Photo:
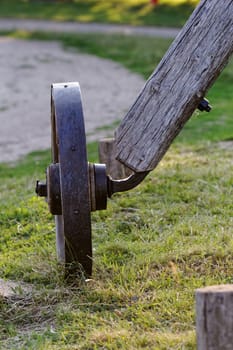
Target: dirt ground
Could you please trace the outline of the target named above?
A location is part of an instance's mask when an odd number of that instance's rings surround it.
[[[121,119],[132,104],[144,84],[143,78],[130,72],[119,65],[111,61],[100,59],[96,57],[71,50],[64,50],[60,44],[55,42],[27,41],[4,37],[0,37],[0,74],[1,78],[0,93],[0,121],[1,125],[0,132],[0,162],[14,161],[26,154],[35,150],[46,149],[50,147],[50,87],[52,83],[60,82],[79,81],[82,91],[87,140],[97,140],[103,136],[107,136],[107,132],[103,127]]]

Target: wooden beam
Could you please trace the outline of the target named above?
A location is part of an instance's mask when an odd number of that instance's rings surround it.
[[[233,0],[202,0],[193,13],[190,18],[173,43],[156,69],[146,83],[142,91],[116,131],[115,135],[117,147],[115,157],[125,165],[137,172],[153,170],[166,152],[174,139],[181,130],[226,64],[233,51]]]

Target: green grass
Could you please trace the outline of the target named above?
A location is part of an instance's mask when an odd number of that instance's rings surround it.
[[[116,195],[109,202],[107,211],[95,213],[92,218],[93,229],[94,267],[93,279],[87,282],[81,281],[74,287],[66,285],[62,279],[61,271],[56,264],[55,249],[55,237],[53,221],[44,202],[33,195],[33,185],[37,177],[43,177],[43,169],[48,160],[48,152],[34,154],[15,167],[2,166],[1,187],[1,251],[0,262],[1,276],[7,279],[29,282],[33,289],[30,293],[0,300],[1,347],[5,349],[119,349],[195,349],[194,324],[194,290],[202,286],[221,283],[232,283],[232,251],[233,247],[232,230],[232,153],[230,149],[222,150],[217,144],[189,146],[180,144],[173,146],[158,168],[137,188],[128,193]],[[96,158],[95,152],[90,149],[91,158]],[[36,169],[30,166],[36,164]]]
[[[97,212],[92,215],[94,257],[94,272],[91,280],[79,280],[73,285],[67,285],[63,279],[61,269],[56,263],[54,223],[45,202],[34,195],[34,184],[37,178],[44,179],[44,170],[51,160],[49,152],[35,152],[16,164],[0,164],[0,203],[1,209],[0,264],[1,278],[27,282],[32,288],[28,293],[22,292],[16,297],[0,298],[0,349],[36,349],[61,350],[116,349],[195,350],[194,290],[202,286],[223,283],[233,283],[232,192],[233,179],[232,146],[230,142],[218,143],[233,138],[232,111],[232,95],[231,88],[233,79],[231,62],[209,93],[209,97],[214,107],[212,113],[195,115],[187,125],[157,168],[135,189],[123,194],[116,194],[108,203],[108,210]],[[77,47],[83,51],[114,59],[146,77],[157,63],[169,44],[167,40],[148,38],[141,40],[121,36],[51,36],[61,41],[64,45]],[[88,151],[90,161],[97,161],[97,144],[89,144]],[[51,34],[25,34],[29,38],[50,39]],[[130,55],[126,52],[130,46]]]
[[[120,24],[125,23],[138,25],[181,26],[184,24],[198,2],[198,0],[190,0],[186,1],[174,0],[160,0],[160,4],[155,7],[151,5],[149,0],[113,0],[109,1],[91,0],[61,1],[46,1],[4,0],[0,0],[1,17],[30,18],[64,21],[98,22],[109,23],[116,23]]]

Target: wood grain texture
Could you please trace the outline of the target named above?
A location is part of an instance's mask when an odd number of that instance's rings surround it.
[[[233,350],[233,285],[220,285],[218,286],[212,286],[199,289],[196,292],[196,320],[197,342],[197,350]]]
[[[156,69],[146,83],[144,87],[117,130],[115,134],[117,146],[115,157],[125,165],[137,172],[153,170],[190,117],[209,88],[217,78],[226,64],[233,51],[233,0],[202,0],[165,55]]]
[[[126,167],[120,162],[115,159],[115,139],[111,138],[106,138],[99,141],[99,157],[100,163],[106,164],[106,169],[107,175],[110,175],[112,179],[122,179],[126,178],[130,175],[132,174],[132,170]]]

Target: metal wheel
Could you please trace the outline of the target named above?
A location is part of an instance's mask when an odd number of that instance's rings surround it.
[[[67,265],[68,269],[75,273],[83,271],[86,276],[91,275],[92,269],[91,219],[90,216],[91,207],[90,205],[88,167],[86,148],[86,141],[80,88],[78,83],[52,84],[51,97],[52,154],[53,167],[58,169],[57,176],[60,188],[60,207],[61,215],[55,215],[57,253],[59,261],[63,262]]]
[[[83,272],[85,276],[90,276],[92,271],[91,211],[102,210],[107,208],[107,198],[117,192],[122,192],[134,188],[144,179],[148,172],[138,173],[134,173],[128,177],[116,181],[106,174],[106,164],[91,164],[87,163],[86,141],[81,97],[80,88],[78,83],[52,84],[51,95],[52,164],[48,165],[47,172],[46,184],[38,180],[36,184],[36,193],[42,197],[46,197],[50,212],[55,215],[57,255],[60,262],[64,263],[66,268],[66,277],[72,277]]]

